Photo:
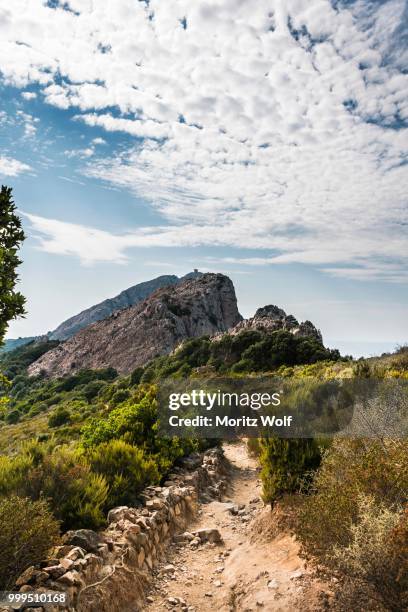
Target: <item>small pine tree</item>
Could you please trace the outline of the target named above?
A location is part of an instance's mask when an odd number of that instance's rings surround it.
[[[17,255],[17,252],[25,238],[20,219],[15,213],[16,209],[12,196],[12,189],[3,185],[0,192],[0,343],[3,341],[9,321],[25,314],[25,299],[20,292],[15,291],[15,287],[18,280],[18,276],[16,270],[21,261]]]

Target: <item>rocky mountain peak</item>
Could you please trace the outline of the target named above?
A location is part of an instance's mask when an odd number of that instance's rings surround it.
[[[254,318],[267,318],[273,320],[277,319],[277,320],[285,318],[286,314],[284,310],[274,305],[267,305],[258,309],[255,313]]]
[[[203,274],[197,270],[195,270],[180,278],[175,275],[163,275],[153,279],[139,283],[124,290],[114,297],[105,299],[101,302],[86,309],[64,321],[53,331],[48,334],[49,340],[66,340],[91,324],[109,317],[115,312],[119,311],[134,305],[142,301],[151,295],[155,291],[160,288],[175,285],[187,279],[199,278]]]
[[[42,372],[51,377],[71,374],[81,369],[88,368],[95,369],[110,366],[115,368],[121,373],[128,373],[138,366],[143,365],[156,356],[168,354],[185,339],[224,332],[238,324],[243,319],[238,311],[234,286],[229,278],[221,274],[194,274],[180,283],[159,288],[143,301],[124,309],[113,312],[110,317],[97,322],[83,329],[56,348],[49,351],[29,367],[29,375],[35,375]]]
[[[320,331],[309,321],[299,323],[297,319],[292,315],[287,315],[284,310],[274,305],[267,305],[258,309],[253,317],[241,321],[229,332],[234,335],[244,330],[257,330],[267,332],[271,332],[281,330],[289,331],[295,335],[315,338],[322,343],[322,336]]]

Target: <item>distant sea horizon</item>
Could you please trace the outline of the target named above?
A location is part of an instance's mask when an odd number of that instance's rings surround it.
[[[380,356],[384,353],[391,353],[395,351],[397,347],[404,344],[404,342],[398,341],[352,341],[331,339],[324,340],[325,347],[326,346],[332,349],[338,349],[342,355],[351,355],[355,358]]]

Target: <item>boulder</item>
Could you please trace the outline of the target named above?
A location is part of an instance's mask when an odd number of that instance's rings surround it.
[[[85,554],[85,551],[80,547],[78,546],[74,546],[76,547],[71,547],[71,550],[67,553],[65,558],[72,561],[75,561],[81,558],[84,558]],[[67,569],[69,569],[68,566]]]
[[[67,533],[67,542],[74,545],[82,548],[88,552],[97,552],[99,544],[103,543],[103,538],[99,534],[94,531],[87,529],[79,529],[81,530],[72,531]]]
[[[58,582],[62,583],[68,586],[81,586],[84,584],[82,579],[80,575],[77,570],[74,570],[67,572],[62,576],[58,579]]]
[[[189,532],[183,532],[185,533],[175,535],[173,538],[174,541],[178,543],[189,542],[193,540],[194,540],[194,535]]]
[[[154,498],[146,501],[145,505],[147,509],[152,510],[159,510],[163,508],[166,502],[156,497]]]
[[[48,574],[49,574],[51,578],[56,579],[57,579],[61,576],[66,572],[66,570],[62,565],[58,564],[59,565],[48,566],[44,568],[44,571]]]
[[[199,538],[201,542],[205,542],[218,543],[222,541],[222,537],[218,529],[214,528],[205,528],[193,532],[193,536],[194,535]]]
[[[43,570],[39,570],[33,566],[31,566],[25,570],[16,581],[16,586],[21,586],[27,584],[33,585],[34,584],[39,584],[43,582],[49,578],[49,574]]]
[[[108,516],[107,517],[108,523],[118,522],[120,520],[125,518],[128,519],[129,517],[129,508],[126,506],[120,506],[112,509],[108,512]]]

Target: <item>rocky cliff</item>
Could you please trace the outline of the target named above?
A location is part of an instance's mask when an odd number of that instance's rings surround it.
[[[196,270],[180,278],[175,275],[163,275],[150,280],[135,285],[123,291],[118,295],[103,301],[86,309],[64,321],[53,331],[41,336],[25,337],[21,337],[17,339],[6,339],[4,343],[0,348],[0,352],[8,352],[33,341],[38,342],[43,342],[47,340],[56,340],[63,341],[68,339],[86,327],[96,322],[107,318],[115,312],[122,310],[138,303],[145,299],[158,289],[167,286],[176,284],[190,278],[198,278],[203,274]]]
[[[202,274],[199,272],[193,272],[181,278],[174,275],[163,275],[148,281],[137,284],[123,291],[115,297],[107,299],[85,310],[61,323],[54,331],[48,334],[49,340],[65,340],[71,337],[84,328],[96,322],[107,318],[115,312],[119,311],[134,305],[142,301],[148,297],[158,289],[167,286],[174,285],[188,278],[197,278]]]
[[[238,311],[234,287],[230,279],[222,274],[204,274],[197,277],[193,273],[193,278],[189,278],[181,283],[160,289],[142,302],[114,313],[108,318],[90,325],[56,348],[48,352],[30,366],[29,375],[36,375],[43,371],[49,376],[55,377],[73,373],[84,368],[99,368],[111,366],[121,373],[129,373],[136,367],[144,364],[156,356],[170,353],[179,343],[188,338],[214,334],[225,331],[238,324],[242,318]]]
[[[234,335],[244,330],[256,330],[270,332],[281,330],[289,331],[295,335],[315,338],[322,343],[322,336],[320,331],[309,321],[299,323],[293,315],[287,315],[284,310],[274,305],[268,305],[258,309],[253,317],[240,321],[234,328],[230,330],[230,334]]]

